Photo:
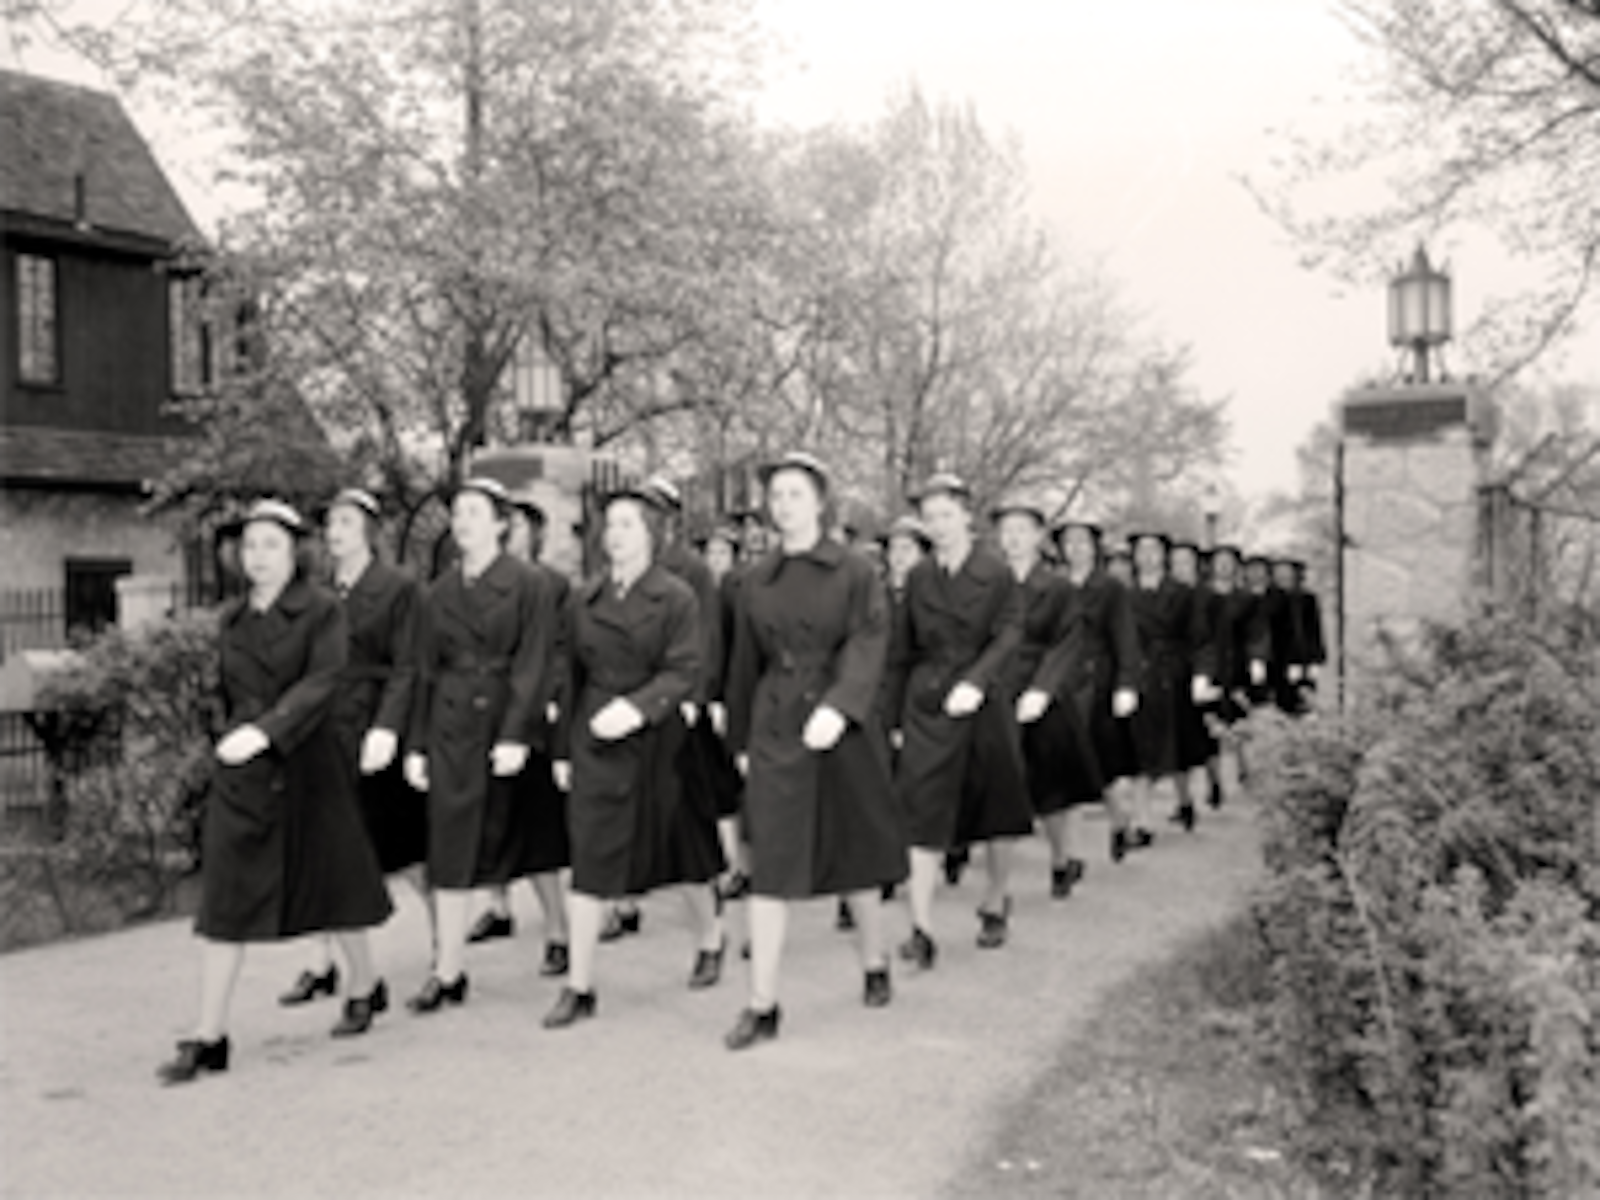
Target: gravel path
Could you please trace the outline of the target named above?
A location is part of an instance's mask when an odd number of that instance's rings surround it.
[[[670,1197],[931,1196],[982,1143],[1000,1103],[1027,1085],[1108,984],[1230,911],[1255,873],[1256,841],[1249,801],[1203,817],[1197,835],[1162,832],[1156,846],[1116,869],[1102,859],[1104,823],[1093,822],[1096,853],[1083,888],[1067,903],[1048,899],[1043,840],[1027,842],[1021,855],[1011,944],[996,953],[974,948],[976,878],[940,893],[938,969],[923,977],[896,966],[893,1006],[865,1010],[851,941],[833,930],[831,902],[800,905],[791,920],[781,1039],[737,1055],[720,1042],[744,999],[743,967],[733,955],[721,986],[695,994],[683,987],[692,956],[682,902],[669,895],[648,900],[643,934],[601,950],[599,1019],[556,1033],[538,1025],[557,988],[537,976],[538,912],[526,887],[516,889],[519,937],[469,950],[470,998],[465,1008],[422,1019],[391,1010],[367,1037],[338,1043],[327,1037],[333,1002],[284,1011],[273,1000],[301,965],[296,946],[252,948],[236,1000],[232,1071],[177,1089],[158,1088],[152,1071],[191,1022],[198,965],[187,922],[172,922],[0,958],[0,1192],[8,1196]],[[413,992],[427,969],[421,906],[408,897],[376,943],[396,996]],[[890,929],[897,941],[906,928],[903,908],[891,908]]]

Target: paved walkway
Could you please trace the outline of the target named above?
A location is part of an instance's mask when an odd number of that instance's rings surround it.
[[[1043,841],[1029,841],[1021,855],[1011,944],[997,953],[974,948],[976,880],[940,894],[938,969],[923,977],[896,966],[893,1006],[865,1010],[853,948],[826,901],[803,905],[792,916],[781,1039],[737,1055],[720,1044],[744,997],[742,964],[734,956],[722,986],[692,994],[683,985],[692,955],[682,903],[669,895],[648,900],[643,934],[601,950],[599,1019],[556,1033],[538,1025],[557,988],[535,974],[540,932],[532,895],[518,887],[519,937],[471,949],[469,1004],[425,1020],[392,1010],[367,1037],[341,1043],[326,1037],[334,1003],[283,1011],[273,1000],[300,967],[294,946],[256,947],[248,956],[234,1014],[234,1068],[184,1088],[160,1089],[152,1071],[192,1019],[198,961],[185,921],[0,957],[0,1192],[7,1196],[671,1197],[931,1196],[983,1142],[999,1104],[1026,1085],[1108,985],[1231,909],[1256,869],[1252,807],[1246,802],[1203,817],[1197,835],[1162,832],[1157,845],[1116,869],[1102,859],[1104,822],[1093,821],[1096,852],[1086,884],[1069,902],[1048,900]],[[419,904],[408,898],[377,940],[393,991],[409,995],[426,971],[425,931]],[[906,925],[898,905],[889,920],[897,941]]]

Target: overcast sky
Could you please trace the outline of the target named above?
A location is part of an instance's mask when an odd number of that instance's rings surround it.
[[[864,124],[880,114],[891,90],[915,79],[929,95],[971,101],[986,127],[1020,136],[1039,214],[1073,252],[1098,259],[1161,336],[1193,347],[1196,381],[1207,395],[1230,398],[1233,450],[1228,481],[1245,496],[1296,486],[1294,449],[1345,387],[1388,367],[1382,286],[1345,292],[1333,280],[1300,270],[1293,250],[1237,180],[1261,172],[1279,142],[1274,127],[1334,133],[1352,118],[1350,73],[1364,53],[1325,0],[758,0],[765,22],[786,47],[773,63],[761,112],[767,119],[806,124],[836,119]],[[1516,270],[1486,242],[1437,247],[1454,270],[1458,328],[1471,321],[1488,294],[1515,286]],[[202,191],[203,167],[191,144],[135,105],[135,113],[202,222],[214,214]],[[33,52],[19,62],[8,46],[0,50],[5,64],[103,86],[85,66]],[[1600,381],[1600,337],[1588,337],[1554,367],[1566,377]],[[128,0],[106,0],[113,13]]]

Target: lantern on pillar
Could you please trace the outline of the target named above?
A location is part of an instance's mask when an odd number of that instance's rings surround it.
[[[1401,267],[1397,276],[1389,283],[1389,340],[1396,349],[1410,350],[1414,364],[1410,381],[1416,383],[1429,382],[1429,354],[1450,340],[1452,316],[1452,281],[1448,274],[1432,267],[1423,248],[1419,243],[1409,268]]]
[[[549,356],[536,329],[530,328],[519,339],[512,365],[513,381],[513,400],[517,416],[519,441],[538,442],[554,440],[554,433],[565,410],[563,382],[559,368]]]

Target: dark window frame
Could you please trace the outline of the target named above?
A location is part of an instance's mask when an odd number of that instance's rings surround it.
[[[74,556],[63,559],[63,626],[70,634],[76,630],[97,633],[116,622],[118,616],[115,599],[115,579],[134,574],[134,562],[128,558]],[[96,580],[106,582],[99,592],[102,597],[109,594],[109,607],[103,604],[93,605],[91,611],[85,611],[84,602],[89,590],[85,585]]]
[[[214,328],[206,310],[207,282],[201,272],[184,271],[169,273],[167,296],[168,328],[168,366],[169,394],[178,397],[202,396],[216,384],[218,376],[217,347]]]
[[[64,382],[60,260],[58,256],[33,250],[17,250],[14,256],[14,296],[16,316],[16,344],[15,367],[19,386],[38,388],[60,388]],[[24,299],[34,263],[48,268],[50,299],[48,346],[50,374],[46,375],[30,370],[30,350],[40,349],[39,306]]]

